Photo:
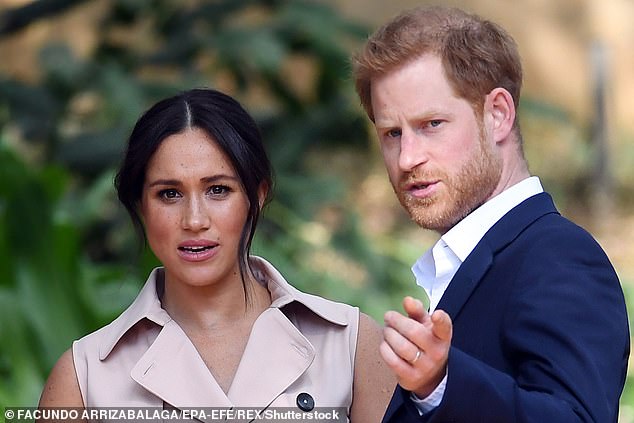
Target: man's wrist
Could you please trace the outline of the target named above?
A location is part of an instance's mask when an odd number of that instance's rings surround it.
[[[410,392],[410,397],[420,414],[422,415],[427,413],[439,406],[444,396],[445,389],[447,381],[447,374],[446,373],[438,385],[430,394],[422,398],[414,392]]]

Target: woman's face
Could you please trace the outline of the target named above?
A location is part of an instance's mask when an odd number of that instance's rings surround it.
[[[165,268],[167,282],[186,284],[192,286],[205,286],[221,283],[231,283],[240,278],[238,255],[239,242],[248,212],[248,200],[240,181],[231,163],[225,154],[205,131],[195,128],[167,137],[161,144],[148,163],[143,188],[140,209],[150,247]]]

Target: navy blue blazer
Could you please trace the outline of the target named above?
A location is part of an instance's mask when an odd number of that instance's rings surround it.
[[[382,422],[477,423],[512,423],[617,422],[619,400],[625,380],[629,350],[629,330],[623,293],[617,276],[605,253],[589,233],[561,216],[547,193],[541,193],[526,200],[514,208],[491,228],[460,267],[436,308],[446,310],[453,320],[453,337],[448,362],[447,384],[442,403],[433,411],[421,417],[410,398],[410,393],[398,385]]]

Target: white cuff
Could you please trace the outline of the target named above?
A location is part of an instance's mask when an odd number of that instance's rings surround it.
[[[426,397],[422,399],[420,398],[413,392],[410,393],[410,397],[414,404],[418,410],[421,416],[431,411],[437,407],[441,402],[443,398],[446,385],[447,381],[447,376],[446,373],[442,380],[432,393]]]

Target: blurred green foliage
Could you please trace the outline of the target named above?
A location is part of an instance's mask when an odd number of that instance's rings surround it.
[[[298,288],[359,306],[379,320],[392,298],[399,299],[412,287],[408,263],[404,263],[397,244],[381,246],[366,239],[357,215],[340,204],[348,186],[339,177],[310,169],[306,158],[314,151],[353,149],[359,155],[369,154],[367,124],[355,102],[349,77],[349,47],[345,43],[361,40],[368,31],[341,18],[334,10],[318,3],[299,1],[240,1],[112,0],[99,22],[98,44],[90,57],[79,58],[67,45],[49,44],[40,52],[41,80],[31,84],[0,76],[0,336],[13,342],[0,342],[0,405],[35,406],[45,379],[55,361],[73,340],[111,321],[132,300],[156,261],[146,249],[141,254],[125,211],[117,203],[111,181],[129,131],[140,114],[155,101],[183,89],[199,86],[214,86],[214,81],[229,79],[233,96],[246,101],[256,90],[263,100],[250,109],[261,127],[275,169],[277,186],[253,245],[253,252],[271,260]],[[303,92],[290,84],[288,66],[294,59],[311,64]],[[329,205],[335,211],[337,224],[330,227],[315,222],[315,214]],[[68,7],[80,2],[66,1]]]
[[[291,283],[304,290],[358,306],[379,321],[385,309],[399,307],[402,295],[424,295],[414,284],[409,265],[427,245],[417,245],[397,235],[379,240],[362,227],[360,216],[347,204],[354,174],[366,174],[374,152],[368,143],[371,137],[350,80],[349,54],[363,40],[370,29],[350,22],[323,3],[300,0],[110,0],[101,2],[103,10],[96,29],[96,45],[89,55],[79,57],[68,45],[51,43],[39,52],[40,79],[30,83],[0,75],[0,340],[0,406],[35,406],[46,377],[58,356],[77,338],[111,321],[131,302],[152,267],[159,264],[147,249],[139,250],[135,234],[122,207],[116,201],[112,179],[129,131],[140,114],[155,101],[184,89],[202,86],[220,88],[242,101],[260,124],[276,173],[275,195],[265,212],[252,249],[276,265]],[[527,144],[527,157],[561,206],[570,198],[564,194],[581,187],[591,154],[588,144],[579,143],[579,133],[562,132],[554,123],[568,118],[544,104],[530,99],[522,102],[524,137],[548,145],[549,155]],[[0,19],[0,37],[4,37],[38,19],[48,18],[88,0],[42,0],[5,13]],[[328,158],[343,155],[352,158],[344,178]],[[634,405],[634,396],[629,381],[622,401]]]

